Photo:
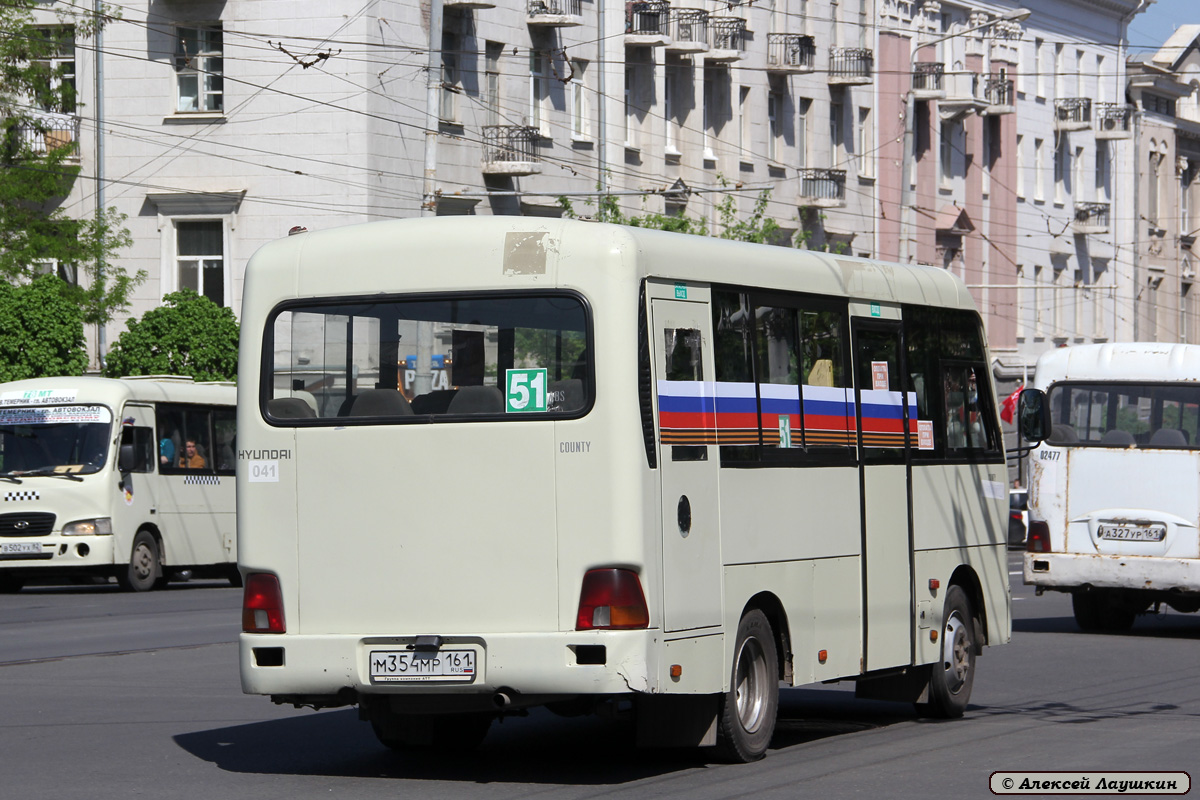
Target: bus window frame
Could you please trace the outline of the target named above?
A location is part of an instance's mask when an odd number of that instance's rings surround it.
[[[1181,380],[1171,381],[1158,380],[1150,381],[1103,381],[1080,379],[1068,379],[1053,382],[1046,390],[1046,401],[1050,409],[1051,421],[1051,431],[1057,423],[1055,404],[1058,398],[1051,396],[1062,388],[1089,387],[1090,391],[1118,392],[1123,388],[1137,388],[1142,389],[1191,387],[1197,384]],[[1059,448],[1099,448],[1111,450],[1121,450],[1128,449],[1128,445],[1105,444],[1099,440],[1094,441],[1081,439],[1073,442],[1053,442],[1049,437],[1044,441],[1049,446]],[[1200,450],[1200,404],[1198,404],[1197,413],[1198,436],[1185,447],[1171,446],[1151,447],[1146,443],[1137,442],[1134,449],[1166,449],[1178,451]],[[1161,420],[1161,404],[1157,414],[1152,410],[1151,415]],[[1148,435],[1154,434],[1152,429]]]
[[[236,473],[236,466],[218,469],[214,420],[214,412],[218,409],[237,409],[235,406],[186,402],[160,401],[154,403],[156,452],[160,429],[168,412],[179,410],[185,414],[201,412],[206,416],[207,424],[204,458],[205,466],[201,468],[178,467],[178,462],[183,456],[182,448],[184,443],[189,438],[182,430],[178,431],[180,438],[179,448],[171,464],[158,464],[158,474],[170,477],[193,475],[213,475],[234,477]]]
[[[263,422],[274,428],[312,428],[426,424],[449,424],[506,421],[562,421],[582,418],[591,412],[595,405],[596,393],[596,342],[594,334],[594,317],[591,304],[583,293],[573,289],[483,289],[443,292],[383,293],[368,295],[336,295],[311,298],[294,298],[275,305],[267,316],[262,333],[260,356],[259,385],[257,389],[259,413]],[[586,368],[586,390],[584,404],[578,409],[571,411],[551,411],[533,414],[485,413],[473,414],[417,414],[385,417],[349,416],[277,418],[269,413],[268,404],[274,397],[274,328],[279,316],[289,311],[308,310],[345,305],[427,302],[443,302],[459,299],[478,300],[485,295],[489,298],[570,298],[578,301],[584,316],[585,341],[584,352],[589,353]]]

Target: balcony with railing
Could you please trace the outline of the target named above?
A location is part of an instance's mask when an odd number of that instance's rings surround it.
[[[939,117],[943,120],[950,120],[969,113],[979,113],[987,107],[988,102],[983,90],[983,81],[978,73],[967,70],[954,70],[945,73],[946,97],[938,103]]]
[[[1085,130],[1091,127],[1091,98],[1057,98],[1055,102],[1055,130],[1064,131]]]
[[[800,178],[800,187],[798,204],[802,206],[831,208],[845,206],[846,171],[838,169],[810,168],[802,168],[797,171]]]
[[[709,47],[708,21],[710,15],[703,9],[671,7],[669,15],[668,41],[666,45],[666,51],[681,53],[701,53],[707,51]]]
[[[988,76],[985,80],[985,86],[984,91],[987,105],[982,114],[989,115],[1011,114],[1015,112],[1015,89],[1013,80],[997,76]]]
[[[746,20],[738,17],[718,17],[714,16],[709,18],[709,27],[711,47],[705,55],[705,60],[709,62],[729,63],[740,60],[744,56],[746,41]]]
[[[669,35],[670,7],[668,0],[636,0],[626,4],[626,17],[625,44],[632,46],[661,46],[667,44]]]
[[[833,85],[864,85],[872,82],[873,66],[873,51],[865,48],[847,48],[835,47],[830,49],[830,60],[828,76],[828,84]]]
[[[939,100],[945,97],[944,72],[945,64],[933,62],[924,62],[913,65],[912,80],[912,89],[914,98],[918,100]]]
[[[79,160],[79,142],[80,122],[79,117],[73,114],[51,113],[42,113],[35,120],[17,127],[17,133],[26,152],[41,156],[54,151],[65,150],[64,154],[67,160],[75,162]]]
[[[1095,139],[1116,139],[1131,138],[1132,130],[1131,126],[1133,107],[1122,103],[1097,103],[1094,108],[1095,124]]]
[[[538,146],[541,136],[540,131],[535,127],[510,125],[497,125],[483,127],[483,173],[494,175],[527,175],[541,172],[541,166]]]
[[[814,37],[806,35],[783,33],[769,33],[768,38],[768,51],[767,71],[786,74],[811,72],[815,65],[816,47]]]
[[[1080,234],[1099,233],[1106,233],[1109,229],[1110,204],[1106,202],[1076,202],[1074,208],[1074,220],[1072,226],[1073,231]]]
[[[582,0],[527,0],[527,24],[531,26],[546,27],[576,27],[583,25],[582,6]]]

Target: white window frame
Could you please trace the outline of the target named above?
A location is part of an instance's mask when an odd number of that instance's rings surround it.
[[[859,154],[859,166],[858,171],[860,176],[868,178],[874,177],[875,173],[874,167],[875,163],[873,132],[870,107],[860,106],[858,110],[857,123],[858,127],[857,134]]]
[[[1045,57],[1046,49],[1044,40],[1036,37],[1034,47],[1035,75],[1035,85],[1036,97],[1041,98],[1045,98],[1046,94],[1046,82]]]
[[[770,89],[768,93],[767,112],[768,133],[767,142],[767,157],[770,162],[775,163],[782,162],[780,157],[783,147],[783,110],[785,106],[785,96],[783,92],[776,89]]]
[[[752,144],[751,117],[749,108],[751,104],[751,90],[749,86],[739,85],[737,113],[738,115],[737,124],[738,140],[737,145],[739,159],[744,163],[753,161]]]
[[[1015,150],[1016,160],[1016,184],[1015,188],[1016,196],[1020,199],[1025,199],[1025,155],[1024,136],[1017,133]]]
[[[199,114],[224,115],[223,60],[224,56],[222,24],[218,21],[201,23],[180,24],[175,27],[175,75],[174,79],[175,113],[181,115]],[[185,107],[182,83],[186,80],[195,80],[195,96],[191,107]],[[185,43],[188,32],[193,33],[198,49],[196,53],[187,53]],[[221,83],[221,89],[204,88],[208,77],[217,77]],[[220,39],[220,46],[215,50],[211,45],[214,32]]]
[[[573,141],[591,141],[590,108],[590,102],[587,92],[587,83],[586,79],[588,62],[581,59],[572,59],[571,64],[572,68],[571,91],[571,108],[572,128],[571,133]]]
[[[55,38],[55,33],[61,31],[65,34],[58,38],[60,44],[67,42],[66,32],[70,33],[70,53],[62,48],[45,59],[35,59],[35,63],[44,64],[52,76],[49,88],[56,91],[64,84],[70,85],[73,89],[77,88],[76,79],[76,71],[77,67],[76,58],[75,31],[73,25],[53,25],[49,26],[39,26],[34,30],[39,34],[44,34],[49,38]],[[76,112],[78,102],[76,97],[76,102],[69,108],[62,108],[61,113],[72,114]],[[54,74],[61,68],[66,68],[61,76]],[[60,110],[43,107],[42,110],[48,112]]]
[[[459,124],[459,96],[461,92],[461,83],[459,65],[460,36],[452,31],[444,31],[442,38],[441,67],[441,87],[439,107],[439,119],[444,123]]]
[[[796,161],[799,168],[804,168],[808,167],[809,143],[809,116],[812,106],[812,98],[800,97],[797,102]]]
[[[204,261],[219,257],[221,261],[222,287],[222,307],[232,308],[232,277],[230,271],[230,227],[226,218],[220,216],[198,215],[173,217],[170,221],[170,234],[169,238],[170,256],[169,268],[163,274],[164,279],[170,275],[170,288],[164,285],[164,295],[172,291],[178,291],[183,288],[180,273],[182,261],[197,261],[197,292],[204,297]],[[221,239],[222,253],[217,256],[213,254],[190,254],[186,257],[179,254],[179,225],[191,223],[218,223],[221,227]]]
[[[483,102],[485,106],[488,125],[500,125],[502,117],[501,109],[501,77],[500,60],[503,50],[503,43],[488,40],[485,44],[485,77]]]
[[[549,123],[549,66],[550,54],[544,50],[531,49],[529,55],[529,116],[526,124],[530,127],[536,128],[543,137],[549,138],[550,134]]]

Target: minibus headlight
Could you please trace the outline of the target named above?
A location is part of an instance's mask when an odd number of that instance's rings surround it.
[[[67,536],[100,535],[112,535],[112,523],[111,518],[99,518],[74,521],[63,525],[62,535]]]

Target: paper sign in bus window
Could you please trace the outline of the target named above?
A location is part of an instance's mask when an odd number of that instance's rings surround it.
[[[930,420],[916,420],[917,428],[918,449],[923,450],[930,450],[934,449],[934,435],[933,422]]]
[[[872,386],[873,390],[889,391],[889,385],[888,362],[884,361],[871,361]]]

